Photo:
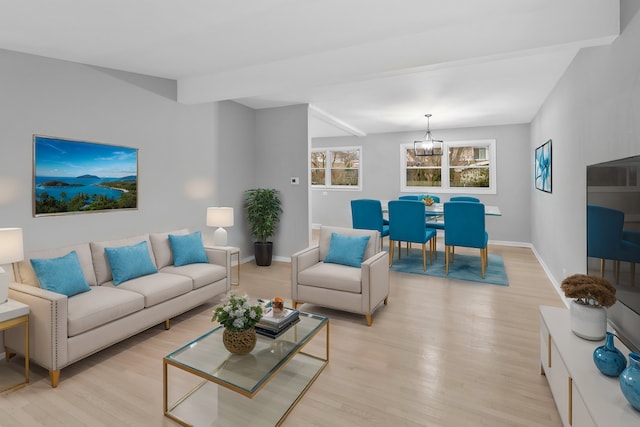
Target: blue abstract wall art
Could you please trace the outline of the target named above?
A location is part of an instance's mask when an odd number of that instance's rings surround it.
[[[552,141],[548,139],[548,141],[535,149],[535,162],[534,169],[535,187],[539,190],[550,193],[552,192]]]

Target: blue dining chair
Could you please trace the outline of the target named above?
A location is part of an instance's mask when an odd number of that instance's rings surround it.
[[[414,243],[418,243],[422,245],[423,270],[426,271],[427,266],[426,259],[426,243],[430,242],[429,249],[430,262],[432,262],[433,252],[435,245],[436,230],[425,227],[425,203],[415,200],[393,200],[388,202],[390,227],[389,239],[390,257],[390,267],[393,263],[393,259],[395,242],[398,241],[398,259],[401,259],[401,242]]]
[[[473,202],[478,203],[481,201],[478,198],[469,196],[453,196],[455,197],[450,197],[450,201],[452,202],[456,201]]]
[[[631,262],[631,283],[635,283],[635,263],[640,262],[640,245],[635,242],[633,232],[623,231],[624,223],[624,213],[618,210],[596,205],[587,205],[587,257],[600,258],[600,275],[604,278],[605,266],[605,260],[613,260],[615,263],[615,274],[616,282],[619,282],[620,266],[620,261]]]
[[[481,267],[481,275],[484,280],[485,268],[488,264],[488,233],[486,232],[485,219],[484,204],[475,202],[461,201],[456,202],[448,202],[444,204],[445,242],[445,272],[448,276],[450,257],[453,264],[454,260],[452,254],[450,256],[451,249],[456,246],[476,248],[480,249]]]
[[[389,222],[383,218],[382,207],[380,200],[368,199],[355,199],[351,201],[352,224],[352,228],[357,229],[377,230],[380,234],[381,242],[381,249],[383,246],[383,241],[384,237],[389,235]]]

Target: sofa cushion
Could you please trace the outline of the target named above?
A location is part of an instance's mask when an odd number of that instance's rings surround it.
[[[196,289],[201,287],[218,281],[226,278],[226,268],[220,265],[213,264],[196,263],[178,267],[172,266],[168,266],[160,270],[161,272],[173,274],[177,274],[191,278],[193,282],[193,288]]]
[[[184,235],[189,234],[189,229],[181,229],[173,231],[158,233],[150,233],[150,240],[155,258],[155,262],[158,269],[161,269],[167,266],[174,264],[173,255],[168,235],[170,234],[175,235]]]
[[[177,235],[169,234],[169,238],[174,260],[174,266],[177,267],[195,263],[208,263],[208,259],[202,241],[202,237],[200,231],[199,231],[185,235]]]
[[[52,249],[35,251],[27,253],[23,261],[18,263],[18,280],[22,283],[34,286],[40,286],[34,270],[30,262],[31,258],[54,258],[63,256],[72,251],[75,251],[81,266],[85,279],[91,287],[97,284],[96,278],[93,267],[92,256],[89,243],[84,243],[75,245]]]
[[[344,235],[333,232],[331,235],[330,246],[327,254],[324,259],[324,263],[332,263],[355,267],[360,267],[363,259],[364,253],[370,237],[366,235],[360,236],[352,236]]]
[[[117,247],[133,245],[143,241],[150,243],[149,234],[144,234],[138,236],[122,239],[97,242],[91,242],[90,245],[93,265],[97,284],[99,285],[112,280],[112,273],[104,249],[107,247]],[[152,262],[155,264],[154,256],[149,245],[149,251]]]
[[[69,337],[77,335],[100,326],[128,315],[144,308],[144,297],[137,293],[119,289],[103,286],[91,286],[90,291],[76,295],[68,299],[67,325]]]
[[[191,291],[193,287],[192,279],[186,276],[160,272],[150,275],[144,276],[129,280],[117,286],[117,289],[123,289],[141,294],[144,298],[144,307],[150,307]],[[106,282],[102,286],[116,286],[111,282]]]
[[[71,297],[70,296],[89,291],[90,289],[84,276],[76,251],[74,250],[64,256],[56,258],[32,258],[30,261],[36,273],[40,286],[44,289]]]
[[[112,272],[113,282],[116,286],[131,279],[151,274],[156,273],[157,269],[150,257],[147,241],[141,241],[138,244],[113,248],[107,247],[105,251]]]
[[[362,292],[361,279],[361,269],[344,265],[327,263],[320,262],[298,273],[298,284],[347,292],[357,293],[358,294]]]

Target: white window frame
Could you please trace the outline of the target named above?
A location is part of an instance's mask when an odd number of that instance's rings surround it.
[[[400,144],[400,191],[411,193],[434,193],[457,194],[497,194],[497,172],[496,139],[488,139],[486,140],[446,141],[443,144],[443,152],[441,168],[441,187],[407,186],[406,179],[406,157],[405,153],[407,149],[413,149],[413,143]],[[449,147],[460,147],[458,146],[471,147],[485,147],[489,149],[489,172],[490,186],[485,188],[467,187],[449,187]]]
[[[310,184],[312,189],[325,190],[361,191],[362,191],[363,181],[363,153],[362,146],[341,146],[339,147],[323,147],[311,148],[309,152],[309,172],[311,175],[311,152],[325,151],[327,160],[325,167],[325,185],[318,185]],[[331,164],[332,152],[337,151],[359,151],[358,186],[334,185],[331,182]],[[311,179],[309,181],[311,184]]]

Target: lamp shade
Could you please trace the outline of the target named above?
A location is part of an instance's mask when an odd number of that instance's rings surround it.
[[[24,259],[23,238],[23,232],[22,228],[0,228],[0,265],[22,261]]]
[[[232,207],[208,207],[207,210],[207,217],[206,222],[207,226],[216,227],[229,227],[234,225],[234,215]]]
[[[4,264],[8,264],[24,260],[23,239],[22,228],[0,228],[0,304],[4,304],[8,299],[8,294],[9,278],[2,266]]]

